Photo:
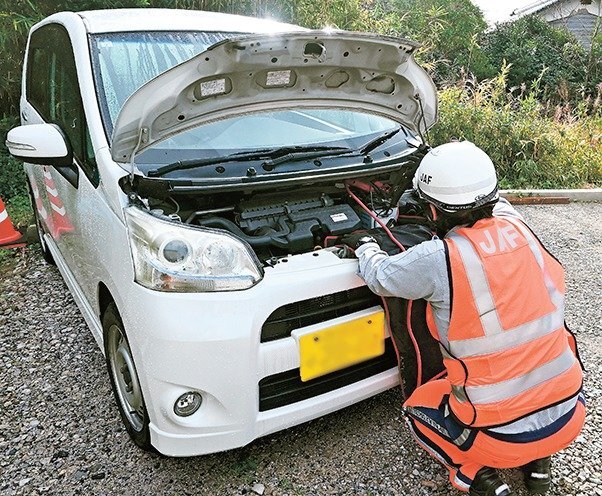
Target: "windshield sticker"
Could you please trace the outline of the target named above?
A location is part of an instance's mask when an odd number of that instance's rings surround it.
[[[267,75],[266,86],[286,86],[290,84],[291,76],[291,70],[286,70],[284,71],[269,71]]]

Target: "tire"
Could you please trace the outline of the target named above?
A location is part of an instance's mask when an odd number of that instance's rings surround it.
[[[122,320],[114,302],[110,302],[102,317],[102,321],[105,357],[112,390],[121,418],[128,433],[133,442],[144,451],[157,452],[151,444],[148,415],[129,344]]]
[[[51,265],[57,265],[44,239],[44,235],[46,233],[39,217],[34,196],[30,185],[28,185],[30,202],[31,204],[36,228],[40,247],[43,257],[46,262]]]

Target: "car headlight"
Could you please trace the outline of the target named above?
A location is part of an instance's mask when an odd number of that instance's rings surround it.
[[[205,292],[243,290],[251,287],[262,279],[263,272],[255,255],[247,245],[227,232],[206,228],[198,228],[172,222],[133,206],[125,208],[125,214],[135,271],[135,282],[153,290],[179,292]]]

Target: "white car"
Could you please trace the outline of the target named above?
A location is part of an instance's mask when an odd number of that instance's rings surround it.
[[[342,31],[313,31],[271,21],[206,12],[140,9],[56,13],[31,29],[24,64],[20,126],[11,130],[6,141],[11,154],[25,162],[44,257],[57,265],[105,356],[115,398],[127,431],[139,447],[173,456],[199,455],[243,446],[256,438],[325,415],[397,385],[396,360],[378,298],[363,285],[354,259],[341,257],[336,237],[395,217],[397,198],[409,184],[424,148],[422,135],[436,121],[437,101],[433,82],[411,57],[416,45],[406,40]]]

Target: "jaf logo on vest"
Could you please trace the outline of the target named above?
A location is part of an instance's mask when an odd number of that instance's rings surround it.
[[[517,240],[520,239],[519,234],[513,226],[505,226],[496,228],[494,234],[491,233],[490,229],[486,229],[482,232],[485,237],[485,241],[478,242],[480,249],[487,254],[499,253],[519,247],[518,246]]]

